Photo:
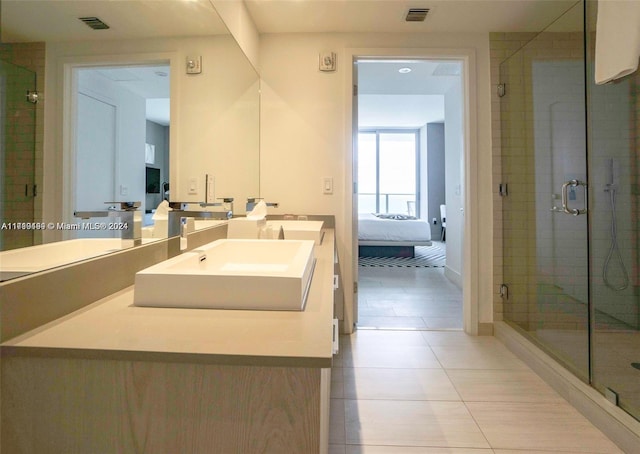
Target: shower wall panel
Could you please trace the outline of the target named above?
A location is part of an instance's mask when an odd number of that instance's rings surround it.
[[[523,333],[564,364],[583,380],[588,381],[589,374],[588,337],[588,239],[586,216],[572,216],[563,212],[561,196],[563,184],[571,180],[586,181],[586,130],[585,125],[584,44],[582,31],[546,31],[539,34],[503,61],[500,66],[500,83],[506,84],[506,93],[500,101],[502,183],[508,183],[508,195],[502,198],[503,280],[508,287],[508,297],[503,299],[504,319],[522,329]],[[586,203],[586,194],[583,186],[567,189],[571,207],[583,209]]]

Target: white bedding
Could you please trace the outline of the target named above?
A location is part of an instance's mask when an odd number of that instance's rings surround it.
[[[423,243],[430,244],[431,237],[430,232],[430,226],[428,222],[424,220],[406,220],[384,219],[378,218],[374,214],[364,213],[359,214],[358,235],[360,244],[371,242],[397,242],[418,244]]]

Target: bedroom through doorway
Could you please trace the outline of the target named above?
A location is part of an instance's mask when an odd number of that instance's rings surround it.
[[[463,123],[462,61],[446,59],[358,59],[356,63],[357,97],[357,166],[358,296],[357,329],[461,330],[463,326],[462,267],[462,192],[464,130]]]

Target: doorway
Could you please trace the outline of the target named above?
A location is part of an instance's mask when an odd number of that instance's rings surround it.
[[[168,63],[148,65],[120,65],[77,67],[72,70],[74,109],[75,114],[71,116],[72,152],[70,158],[73,189],[68,195],[73,211],[104,211],[110,207],[104,202],[140,202],[140,211],[146,215],[143,225],[152,224],[153,209],[164,199],[163,194],[168,189],[169,173],[170,92],[170,69]],[[71,232],[75,237],[108,236],[118,236],[118,231],[80,230]]]
[[[357,144],[354,148],[354,176],[357,182],[354,200],[354,215],[358,241],[357,274],[358,278],[357,327],[363,329],[461,330],[463,326],[462,259],[463,253],[463,206],[464,145],[463,61],[452,59],[386,59],[360,58],[355,60],[354,80],[357,86],[357,96],[353,99],[358,113],[353,123]],[[446,211],[453,212],[452,219],[447,219]]]

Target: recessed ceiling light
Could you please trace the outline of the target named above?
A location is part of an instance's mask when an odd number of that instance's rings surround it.
[[[399,73],[404,74],[410,73],[412,70],[412,69],[407,67],[403,67],[398,70]]]
[[[163,71],[156,71],[154,72],[157,76],[162,77],[167,77],[168,75],[168,73]]]

